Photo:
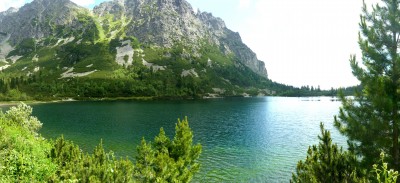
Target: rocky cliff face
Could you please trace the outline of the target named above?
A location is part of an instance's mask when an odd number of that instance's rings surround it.
[[[28,38],[39,39],[45,38],[52,35],[56,34],[56,30],[57,26],[71,26],[77,21],[77,17],[79,13],[89,11],[79,6],[68,0],[36,0],[22,7],[18,10],[14,9],[10,9],[0,14],[0,32],[11,35],[9,41],[11,45],[15,45],[19,43],[24,39]]]
[[[195,12],[187,1],[183,0],[115,0],[110,2],[105,2],[94,8],[94,14],[101,17],[111,14],[116,18],[125,17],[130,21],[126,28],[126,34],[137,37],[140,42],[156,45],[162,47],[172,47],[175,43],[183,44],[187,47],[191,48],[191,54],[196,57],[199,57],[199,50],[201,45],[208,44],[217,46],[226,55],[234,54],[238,59],[238,61],[242,63],[261,76],[267,77],[267,73],[264,62],[258,60],[255,53],[243,43],[238,33],[233,32],[227,28],[223,20],[212,16],[212,14],[204,12]]]
[[[0,23],[4,17],[13,13],[17,12],[19,10],[13,7],[12,7],[7,10],[3,12],[0,12]]]

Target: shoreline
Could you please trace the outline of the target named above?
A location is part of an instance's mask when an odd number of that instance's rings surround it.
[[[194,98],[196,97],[126,97],[104,98],[90,98],[92,97],[75,99],[73,98],[69,98],[50,100],[38,100],[16,101],[0,101],[0,108],[4,107],[8,107],[15,106],[22,102],[23,103],[30,105],[41,104],[58,103],[69,102],[75,102],[82,101],[80,102],[89,101],[87,102],[94,101],[140,101],[171,100],[207,100],[214,99],[235,98],[246,98],[261,97],[259,96],[243,96],[239,95],[241,96],[213,96]],[[337,98],[339,97],[325,96],[314,96],[312,97],[308,96],[305,96],[301,97],[287,97],[290,98],[310,98],[327,97],[334,98],[330,100],[332,101],[341,101]],[[284,96],[271,96],[274,97],[286,97]],[[265,97],[267,96],[262,96]]]
[[[0,101],[0,108],[2,107],[6,107],[15,106],[22,102],[22,103],[29,104],[29,105],[32,104],[48,103],[59,102],[63,102],[61,101]]]
[[[68,102],[79,101],[81,100],[77,100],[70,98],[66,99],[58,100],[41,100],[43,101],[37,100],[19,101],[0,101],[0,108],[2,107],[6,107],[15,106],[22,102],[23,103],[30,105],[33,104],[44,104],[51,103]],[[84,99],[83,101],[85,101]]]

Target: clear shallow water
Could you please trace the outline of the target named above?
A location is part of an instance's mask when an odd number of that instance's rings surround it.
[[[344,145],[346,140],[333,126],[333,116],[337,114],[341,102],[333,102],[328,98],[297,98],[265,97],[263,98],[236,98],[186,101],[162,101],[136,102],[128,101],[106,102],[75,102],[44,104],[33,105],[34,113],[43,124],[42,135],[47,138],[56,138],[63,134],[68,139],[72,140],[86,151],[91,151],[102,139],[106,149],[114,151],[117,156],[134,156],[138,145],[142,137],[151,140],[158,134],[160,127],[164,127],[168,136],[173,137],[176,119],[188,116],[190,126],[194,132],[196,142],[202,143],[203,151],[200,159],[202,167],[200,173],[195,177],[194,182],[288,182],[299,159],[304,159],[309,145],[318,143],[319,125],[321,121],[325,123],[325,127],[331,131],[334,142]]]

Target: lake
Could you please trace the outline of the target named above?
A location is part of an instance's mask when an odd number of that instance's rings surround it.
[[[341,103],[328,97],[306,98],[262,97],[258,98],[235,98],[200,100],[164,101],[123,101],[103,102],[74,102],[39,104],[33,105],[34,113],[44,125],[40,132],[46,138],[56,138],[63,134],[67,139],[72,140],[85,151],[90,151],[103,139],[104,148],[114,151],[117,156],[125,157],[127,156],[134,157],[136,153],[136,148],[142,137],[152,141],[159,131],[163,126],[168,136],[173,137],[175,125],[178,118],[188,117],[190,126],[194,132],[194,140],[203,145],[203,152],[200,159],[201,165],[201,171],[195,177],[193,182],[288,182],[299,160],[305,159],[308,146],[318,143],[319,123],[324,121],[326,129],[331,130],[333,141],[345,146],[346,140],[333,126],[333,116],[337,114]]]

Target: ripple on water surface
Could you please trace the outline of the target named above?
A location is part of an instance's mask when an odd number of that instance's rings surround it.
[[[180,101],[118,102],[80,102],[34,105],[34,114],[44,123],[41,133],[47,138],[56,138],[62,134],[78,144],[86,151],[91,151],[103,138],[105,148],[112,150],[119,156],[135,156],[136,148],[143,136],[148,140],[153,140],[154,136],[158,134],[160,126],[164,128],[168,136],[172,137],[177,119],[188,115],[190,125],[195,135],[195,142],[201,143],[203,147],[203,152],[200,158],[201,170],[194,178],[194,182],[288,182],[299,159],[304,159],[309,145],[318,143],[319,123],[324,122],[326,128],[332,131],[333,141],[345,146],[345,138],[339,134],[332,124],[333,116],[337,113],[341,102],[333,102],[328,98],[313,99],[270,97],[263,98],[241,98],[206,100]]]

